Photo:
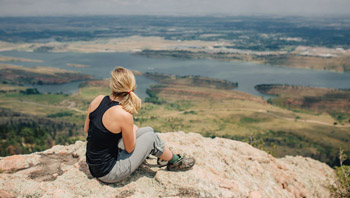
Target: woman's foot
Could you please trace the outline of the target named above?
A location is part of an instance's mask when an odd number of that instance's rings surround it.
[[[182,156],[178,154],[179,158],[175,163],[170,163],[170,161],[167,165],[167,170],[172,171],[185,171],[190,169],[194,166],[195,162],[195,159],[191,157],[186,157],[186,155]]]

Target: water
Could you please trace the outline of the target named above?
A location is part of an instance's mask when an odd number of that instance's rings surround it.
[[[97,79],[109,78],[110,74],[114,67],[118,65],[123,66],[129,69],[136,70],[143,72],[155,72],[180,75],[198,75],[227,80],[239,83],[238,90],[250,93],[254,95],[266,97],[266,95],[261,94],[254,89],[254,86],[258,84],[287,84],[344,89],[350,89],[350,73],[342,73],[326,71],[321,71],[272,66],[268,65],[252,63],[209,60],[204,59],[196,60],[186,60],[171,58],[149,58],[135,55],[128,53],[42,53],[30,52],[6,51],[0,53],[0,55],[5,56],[18,57],[43,60],[44,62],[40,63],[20,62],[7,62],[10,64],[15,64],[27,67],[42,66],[56,67],[68,70],[78,71],[82,73],[93,75]],[[35,87],[44,92],[55,92],[72,93],[78,90],[79,82],[73,82],[62,85],[36,85]],[[138,87],[136,93],[142,98],[146,97],[145,91],[151,84],[155,84],[154,81],[140,77],[136,77]],[[68,67],[66,63],[90,65],[90,67],[86,68]]]

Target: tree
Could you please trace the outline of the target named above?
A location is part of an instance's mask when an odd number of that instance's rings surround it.
[[[342,148],[340,148],[339,151],[339,153],[340,167],[336,167],[335,170],[336,180],[332,185],[328,186],[329,189],[331,193],[331,196],[337,198],[349,198],[350,196],[350,166],[347,166],[343,165],[343,163],[347,158],[347,156]]]

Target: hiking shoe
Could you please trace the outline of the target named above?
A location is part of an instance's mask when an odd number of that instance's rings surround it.
[[[157,159],[157,164],[159,168],[160,166],[160,168],[168,165],[168,161],[158,158]]]
[[[167,170],[172,171],[185,171],[190,169],[194,166],[195,162],[195,159],[190,157],[186,157],[186,155],[182,156],[178,154],[178,156],[181,158],[178,161],[173,164],[169,163],[167,165]]]

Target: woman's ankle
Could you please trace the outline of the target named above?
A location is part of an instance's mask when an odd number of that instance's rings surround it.
[[[177,154],[173,153],[172,159],[170,160],[169,161],[170,164],[173,164],[177,162],[180,158]]]
[[[173,156],[173,152],[166,146],[165,147],[163,153],[159,158],[166,161],[170,161],[171,160]]]

